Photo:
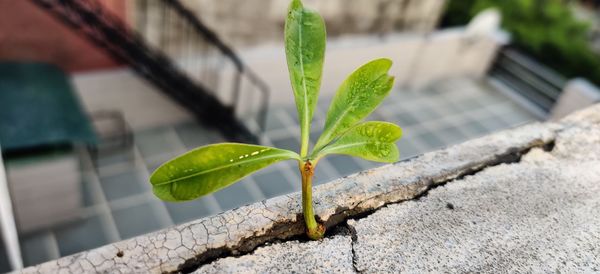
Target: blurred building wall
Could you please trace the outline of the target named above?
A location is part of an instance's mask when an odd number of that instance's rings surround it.
[[[407,33],[388,36],[384,39],[377,39],[357,36],[331,39],[325,57],[323,73],[323,80],[320,93],[323,98],[332,97],[346,77],[359,66],[373,59],[385,57],[394,61],[389,73],[396,77],[395,84],[405,89],[412,90],[420,90],[435,82],[456,77],[462,77],[481,78],[485,76],[489,67],[495,58],[498,48],[505,42],[494,33],[478,35],[469,35],[464,28],[455,28],[435,31],[428,35],[420,35]],[[289,103],[291,88],[289,83],[285,52],[282,46],[273,46],[273,50],[268,51],[257,48],[241,52],[243,58],[248,66],[252,68],[269,86],[272,91],[271,98],[271,104],[282,104]],[[243,98],[241,102],[250,102],[250,99]],[[244,105],[239,107],[244,110]]]
[[[445,6],[446,0],[304,0],[305,6],[319,11],[326,21],[328,35],[335,36],[346,34],[382,34],[395,31],[428,32],[435,29]],[[290,0],[254,0],[250,1],[230,0],[180,0],[184,5],[190,9],[207,25],[212,29],[228,44],[238,48],[272,41],[281,42],[283,38],[283,26]],[[152,39],[155,30],[165,25],[161,15],[159,1],[147,1],[148,9],[142,8],[142,1],[135,1],[135,16],[143,16],[139,13],[145,13],[147,19],[143,26],[136,26],[155,44],[160,44],[159,39]],[[172,32],[179,31],[175,28]]]
[[[23,61],[41,61],[55,64],[68,71],[82,71],[114,67],[120,65],[101,50],[74,32],[50,15],[28,0],[1,0],[0,5],[0,61],[12,60]],[[124,19],[126,1],[120,0],[101,0],[102,4],[117,15]]]

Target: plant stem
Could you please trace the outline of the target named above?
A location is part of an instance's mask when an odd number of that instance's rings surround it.
[[[307,128],[306,130],[302,130],[301,135],[301,143],[300,156],[303,158],[307,156],[308,154],[309,141],[309,137],[310,127],[309,126],[305,127]]]
[[[315,218],[312,203],[312,180],[314,173],[314,167],[310,160],[306,160],[305,162],[300,164],[299,167],[302,176],[302,200],[303,214],[307,230],[307,235],[310,239],[317,240],[323,238],[325,231],[324,225],[318,223]]]

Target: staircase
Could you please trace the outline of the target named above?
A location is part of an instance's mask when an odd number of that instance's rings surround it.
[[[177,0],[140,0],[136,2],[141,12],[137,15],[137,29],[144,31],[135,31],[122,20],[105,9],[99,0],[30,0],[119,61],[128,65],[140,75],[156,86],[168,96],[190,111],[203,124],[216,128],[229,140],[257,143],[259,134],[263,131],[268,104],[269,90],[266,84],[247,67],[231,48],[226,45],[188,9]],[[242,92],[247,93],[251,100],[244,99],[244,105],[255,101],[257,105],[251,112],[255,114],[249,127],[237,118]],[[159,10],[159,26],[149,26],[149,12]]]
[[[541,113],[548,114],[558,99],[567,81],[563,76],[514,49],[509,48],[505,48],[500,51],[496,60],[490,72],[490,76],[507,86],[519,96],[527,101]]]

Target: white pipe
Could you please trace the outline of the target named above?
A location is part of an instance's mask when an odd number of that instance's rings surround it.
[[[16,227],[8,185],[6,173],[2,157],[1,148],[0,149],[0,222],[3,240],[8,253],[9,261],[13,270],[23,269],[23,265],[17,231]]]

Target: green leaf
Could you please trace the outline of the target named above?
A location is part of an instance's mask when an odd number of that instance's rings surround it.
[[[293,0],[289,6],[288,15],[285,24],[285,48],[291,83],[294,93],[297,110],[301,127],[301,156],[306,156],[308,149],[308,141],[310,129],[310,125],[317,102],[321,81],[326,39],[325,25],[323,20],[317,12],[304,8],[301,1],[297,0]]]
[[[394,124],[386,122],[370,121],[358,125],[345,132],[339,139],[327,146],[318,154],[317,158],[323,157],[327,154],[344,154],[363,158],[368,160],[380,162],[396,162],[399,158],[399,152],[395,142],[402,136],[402,131],[400,127]]]
[[[256,171],[281,160],[294,159],[300,159],[295,152],[279,149],[255,145],[232,143],[221,143],[200,147],[190,151],[163,164],[151,175],[150,180],[155,195],[161,199],[168,201],[180,201],[191,200],[214,192],[230,185]]]
[[[390,59],[376,59],[362,66],[352,73],[341,85],[333,99],[327,114],[324,130],[315,147],[315,153],[332,141],[347,130],[368,116],[383,100],[389,93],[393,85],[394,77],[387,75],[392,63]]]

